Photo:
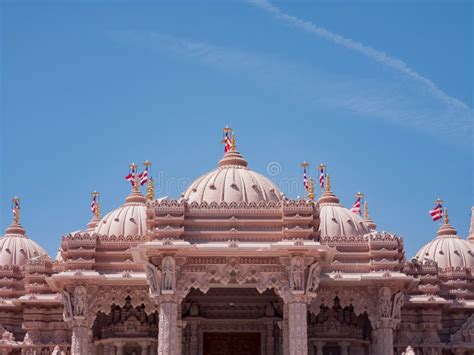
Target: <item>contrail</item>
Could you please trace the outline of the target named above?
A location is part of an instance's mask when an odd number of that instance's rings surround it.
[[[452,107],[471,111],[469,107],[462,101],[450,96],[437,87],[434,82],[418,73],[401,60],[390,56],[376,49],[340,35],[318,26],[313,23],[285,13],[267,0],[245,0],[254,5],[255,5],[279,19],[295,27],[303,30],[316,36],[327,40],[351,50],[355,51],[388,67],[396,70],[406,75],[410,78],[426,87],[433,95],[437,97],[445,103]]]

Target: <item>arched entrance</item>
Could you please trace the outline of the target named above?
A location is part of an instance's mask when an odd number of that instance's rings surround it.
[[[217,288],[210,289],[206,294],[198,290],[191,290],[182,303],[182,319],[186,325],[183,334],[183,354],[188,355],[200,354],[207,355],[248,355],[280,354],[282,340],[281,323],[283,319],[283,301],[271,290],[260,293],[254,288]]]

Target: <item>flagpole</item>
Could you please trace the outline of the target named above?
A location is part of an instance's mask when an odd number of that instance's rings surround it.
[[[306,174],[307,172],[307,168],[309,165],[310,164],[305,161],[304,160],[301,164],[301,166],[303,169],[303,178],[304,196],[307,196],[308,192],[307,183],[307,178]]]

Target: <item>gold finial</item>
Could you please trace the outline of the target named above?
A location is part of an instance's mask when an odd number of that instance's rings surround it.
[[[301,164],[301,165],[303,168],[307,168],[309,165],[310,164],[305,161],[304,160]]]
[[[331,190],[331,185],[330,178],[329,174],[326,174],[326,192],[330,192]]]
[[[449,220],[448,211],[446,207],[444,209],[444,224],[448,224],[449,222]]]
[[[310,177],[308,185],[308,196],[311,201],[313,201],[315,197],[315,193],[314,192],[315,190],[314,185],[314,181],[312,177]]]
[[[364,202],[364,219],[368,220],[369,218],[369,214],[368,203],[366,202]]]
[[[440,204],[438,205],[440,205],[444,203],[445,202],[438,197],[435,202],[436,205]]]
[[[12,200],[12,207],[13,217],[13,221],[15,224],[19,224],[20,210],[20,200],[16,195]]]
[[[360,192],[357,192],[356,197],[357,198],[363,198],[364,196],[364,194]]]
[[[147,199],[152,200],[154,199],[154,181],[152,177],[150,177],[149,181],[148,179],[147,192],[147,196],[146,194]]]
[[[226,125],[223,129],[224,133],[228,133],[232,131],[232,128]]]
[[[233,133],[231,139],[231,149],[229,150],[235,151],[236,149],[236,142],[235,133]]]
[[[150,161],[147,160],[142,164],[146,167],[144,168],[149,168],[152,164]]]
[[[133,163],[129,165],[129,168],[133,171],[131,172],[135,172],[137,167],[137,166],[133,161]]]
[[[318,166],[319,168],[320,169],[324,169],[327,167],[322,163]]]
[[[94,202],[93,207],[93,214],[98,218],[100,218],[100,208],[99,197],[100,193],[96,191],[92,192],[92,198]]]

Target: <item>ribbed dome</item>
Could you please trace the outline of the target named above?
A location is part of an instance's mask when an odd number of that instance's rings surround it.
[[[139,192],[133,191],[126,199],[125,203],[120,207],[110,212],[103,217],[94,229],[94,233],[111,236],[144,236],[147,228],[146,225],[146,198]]]
[[[263,202],[279,202],[282,198],[282,194],[271,181],[262,175],[246,168],[248,164],[238,151],[231,150],[226,153],[216,169],[209,172],[202,176],[192,183],[188,189],[184,192],[183,196],[189,203],[194,202],[200,203],[204,201],[208,203],[215,202],[219,203],[224,202],[230,203],[233,202],[252,202],[256,203]]]
[[[362,219],[360,215],[352,212],[348,209],[340,205],[339,200],[329,189],[321,195],[318,201],[320,208],[320,224],[319,229],[321,237],[332,237],[341,236],[346,237],[363,235],[369,233],[370,229],[367,223]]]
[[[457,236],[457,232],[450,224],[446,222],[439,229],[436,238],[420,249],[416,255],[416,258],[421,261],[425,260],[435,261],[438,265],[439,268],[461,267],[474,268],[474,249],[472,245],[465,240]]]
[[[45,255],[47,255],[46,251],[34,241],[25,236],[25,229],[19,224],[13,224],[7,228],[4,236],[0,238],[0,266],[10,265],[21,266],[25,265],[28,259]]]

